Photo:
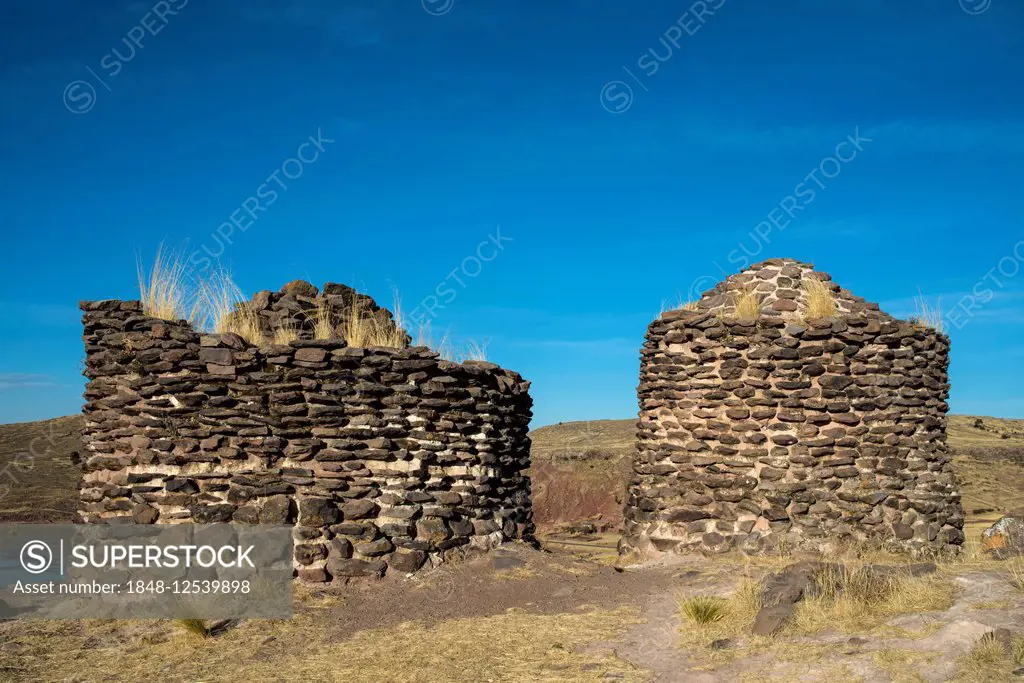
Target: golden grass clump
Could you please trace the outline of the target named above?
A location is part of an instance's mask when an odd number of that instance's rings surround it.
[[[735,315],[738,320],[755,320],[760,316],[761,302],[761,297],[753,288],[746,288],[738,291],[734,294]]]
[[[385,318],[383,313],[370,313],[358,296],[354,296],[349,310],[340,327],[340,335],[353,347],[379,347],[402,348],[406,347],[406,335],[400,324],[401,316],[400,302],[396,295],[393,313],[394,319],[390,321]],[[317,326],[316,335],[320,338],[320,316],[316,320]],[[324,323],[325,332],[329,323]]]
[[[942,333],[944,329],[943,319],[941,309],[941,297],[939,297],[935,305],[932,305],[919,290],[918,296],[914,298],[915,306],[915,312],[910,318],[910,322],[920,327],[930,328]]]
[[[174,251],[167,251],[161,243],[151,268],[147,273],[140,256],[136,261],[140,300],[144,314],[154,317],[173,321],[187,319],[192,322],[198,314],[198,300],[191,294],[187,281],[187,261],[182,253]]]
[[[339,334],[332,312],[324,298],[318,300],[312,316],[314,339],[328,339],[337,338]],[[361,346],[350,341],[350,345],[355,346]],[[347,339],[349,335],[344,335]]]
[[[477,342],[472,340],[467,342],[464,354],[464,360],[471,361],[487,361],[487,354],[486,349],[489,342],[485,340],[482,342]]]
[[[188,634],[194,636],[205,639],[211,637],[211,630],[204,620],[192,618],[175,619],[174,621],[179,627]]]
[[[831,288],[825,281],[815,278],[804,278],[803,284],[806,306],[805,315],[806,319],[816,319],[832,317],[836,316],[838,311],[834,293]]]
[[[457,343],[452,339],[447,329],[440,337],[435,335],[429,321],[419,326],[413,344],[415,346],[423,346],[434,350],[445,360],[458,363],[462,363],[466,361],[488,361],[487,352],[488,340],[478,342],[473,340]]]
[[[1021,660],[1014,661],[1018,643],[1013,644],[1013,652],[1008,653],[1001,642],[990,634],[986,636],[980,639],[973,649],[956,659],[956,674],[953,680],[964,683],[1001,683],[1012,679],[1012,671]]]
[[[273,341],[274,345],[287,345],[299,338],[299,329],[293,319],[289,318],[280,326],[274,330]]]
[[[684,299],[681,293],[679,293],[674,301],[669,301],[663,300],[659,316],[669,311],[680,310],[690,312],[694,312],[698,310],[697,302],[693,300]]]
[[[252,344],[259,345],[265,342],[258,314],[252,307],[242,291],[227,272],[216,272],[200,283],[199,297],[202,303],[207,328],[218,334],[235,333]]]
[[[793,621],[786,629],[791,632],[811,634],[830,629],[846,633],[862,632],[881,626],[890,619],[903,614],[946,610],[954,603],[958,590],[955,584],[946,577],[938,575],[916,577],[904,576],[880,576],[864,568],[849,569],[845,568],[838,571],[825,571],[815,578],[820,589],[818,595],[809,597],[799,603]]]
[[[689,621],[698,624],[708,624],[720,621],[724,618],[727,612],[727,601],[721,598],[713,596],[700,595],[688,598],[680,594],[678,601],[680,610]]]
[[[680,594],[677,599],[679,610],[687,622],[680,630],[680,645],[687,648],[706,647],[715,640],[747,635],[761,606],[759,585],[755,580],[744,577],[732,594],[726,598],[720,598],[704,596],[690,597]]]

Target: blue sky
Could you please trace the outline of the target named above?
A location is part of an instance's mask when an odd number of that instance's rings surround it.
[[[1019,194],[1024,181],[1023,5],[1012,0],[684,2],[429,0],[170,0],[153,3],[38,1],[4,4],[0,25],[0,200],[4,205],[0,287],[0,423],[77,413],[81,404],[79,299],[136,298],[135,254],[151,257],[160,243],[219,258],[245,290],[276,289],[293,278],[350,283],[387,304],[397,288],[407,312],[448,285],[427,319],[456,338],[487,340],[489,357],[534,381],[535,423],[635,416],[638,352],[646,326],[666,302],[705,289],[745,263],[780,255],[813,262],[844,285],[897,315],[909,314],[919,290],[946,310],[952,342],[953,411],[1024,418],[1024,232]],[[481,247],[500,228],[502,249]]]

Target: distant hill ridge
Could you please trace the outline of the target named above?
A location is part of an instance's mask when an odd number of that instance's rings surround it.
[[[598,450],[612,456],[632,454],[635,442],[636,418],[631,419],[566,422],[540,427],[531,431],[532,451],[535,458],[548,459],[589,450]],[[1019,448],[1024,447],[1024,419],[995,418],[982,416],[949,415],[948,436],[950,445],[956,448],[985,446]]]

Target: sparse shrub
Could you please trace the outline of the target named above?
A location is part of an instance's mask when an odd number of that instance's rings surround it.
[[[180,252],[168,251],[160,244],[152,268],[147,272],[139,256],[136,262],[141,305],[144,313],[150,316],[171,321],[185,319],[194,320],[198,312],[198,302],[194,295],[190,295],[190,289],[187,283],[187,260]]]
[[[211,632],[209,627],[203,619],[186,618],[184,619],[176,619],[175,623],[187,633],[204,639],[211,637]]]
[[[833,317],[837,315],[838,310],[833,290],[825,281],[815,278],[805,278],[802,285],[804,290],[806,306],[805,315],[806,319],[815,319]]]
[[[761,299],[757,292],[750,288],[737,291],[734,295],[735,315],[738,320],[755,320],[760,316]]]
[[[726,616],[728,609],[728,604],[726,600],[718,597],[710,596],[696,596],[688,598],[680,595],[679,602],[680,610],[689,620],[698,624],[708,624],[721,621]]]
[[[976,429],[984,429],[985,427],[983,419],[979,418],[974,419],[973,427]]]

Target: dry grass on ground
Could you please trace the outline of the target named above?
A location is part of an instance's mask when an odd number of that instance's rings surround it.
[[[167,622],[93,621],[71,622],[29,622],[0,624],[0,633],[7,642],[0,677],[23,680],[94,681],[101,672],[116,673],[119,680],[204,681],[267,680],[362,681],[401,680],[411,682],[443,681],[458,682],[546,680],[571,681],[601,681],[610,670],[620,674],[617,680],[644,680],[643,673],[624,661],[576,652],[582,645],[615,637],[636,621],[636,611],[630,607],[611,610],[583,609],[573,613],[544,615],[512,609],[503,614],[486,617],[455,619],[427,627],[417,623],[404,623],[394,628],[366,630],[338,643],[326,640],[321,611],[314,607],[301,610],[292,621],[252,621],[216,637],[196,638]]]
[[[1017,637],[1013,639],[1010,652],[1006,651],[1003,644],[993,637],[985,637],[971,650],[957,659],[956,676],[953,680],[957,683],[1004,683],[1013,679],[1013,671],[1024,664],[1024,637]]]
[[[715,604],[714,610],[717,616],[712,620],[701,620],[701,614],[706,610],[693,608],[698,596],[680,595],[677,598],[682,625],[680,632],[679,645],[686,649],[705,649],[714,641],[729,638],[735,638],[747,635],[760,608],[759,589],[758,582],[745,576],[729,596],[722,598],[715,596],[702,596],[703,600]]]
[[[794,618],[779,634],[780,638],[811,636],[824,633],[861,634],[886,630],[888,621],[902,615],[947,610],[953,605],[959,592],[953,576],[964,568],[966,560],[957,560],[955,564],[943,564],[935,574],[918,577],[909,576],[878,578],[863,568],[870,563],[897,565],[910,561],[906,556],[878,551],[869,552],[847,549],[843,552],[825,560],[846,565],[847,571],[826,573],[816,577],[822,588],[818,596],[807,597],[798,604]],[[760,578],[789,564],[796,558],[783,556],[763,556],[735,559],[734,570],[742,576],[733,591],[725,597],[709,596],[702,599],[715,605],[706,609],[697,596],[686,594],[677,597],[681,623],[680,646],[707,653],[709,645],[717,640],[747,638],[753,651],[774,649],[779,643],[780,639],[750,637],[750,630],[760,607]],[[976,556],[969,569],[993,566],[994,561]],[[713,658],[720,660],[733,658],[734,653],[722,653]],[[714,613],[714,619],[704,619],[703,615],[709,611]]]
[[[807,598],[798,604],[794,620],[784,631],[793,634],[814,634],[829,630],[850,634],[870,632],[899,615],[948,610],[952,606],[958,593],[958,588],[949,577],[941,574],[918,577],[890,577],[882,579],[873,576],[862,567],[843,572],[827,573],[816,578],[823,589],[820,595]]]
[[[921,676],[916,670],[935,654],[930,652],[911,651],[892,648],[886,648],[872,653],[872,662],[875,666],[889,674],[892,683],[926,683],[926,679]]]

